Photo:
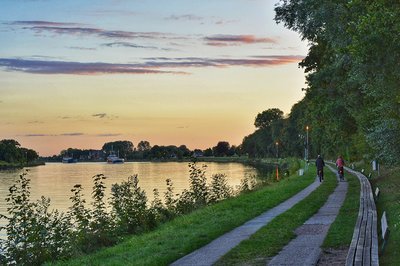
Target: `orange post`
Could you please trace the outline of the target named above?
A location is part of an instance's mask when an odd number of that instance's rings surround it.
[[[279,169],[277,164],[276,169],[276,178],[278,182],[279,180]]]

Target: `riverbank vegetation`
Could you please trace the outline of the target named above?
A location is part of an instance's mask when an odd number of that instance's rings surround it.
[[[79,257],[63,262],[59,261],[54,265],[83,265],[87,264],[118,265],[167,265],[181,257],[201,247],[210,241],[268,210],[297,193],[315,180],[314,172],[310,171],[303,176],[293,175],[284,179],[279,182],[274,182],[267,186],[261,187],[250,193],[242,193],[238,197],[226,199],[216,204],[195,211],[187,215],[179,216],[173,220],[160,226],[155,230],[151,232],[134,236],[126,237],[122,243],[113,247],[101,250],[91,255]]]
[[[34,166],[39,165],[43,163],[37,161],[39,157],[37,152],[31,149],[26,148],[22,147],[17,141],[10,139],[4,139],[0,141],[0,170],[9,169],[21,168],[27,166]]]
[[[60,213],[50,209],[50,199],[43,197],[37,202],[30,202],[30,181],[24,173],[19,179],[10,189],[6,199],[8,215],[0,217],[7,221],[7,225],[1,228],[6,232],[7,239],[0,241],[0,249],[4,251],[0,257],[2,262],[8,264],[39,264],[49,261],[71,257],[92,252],[102,247],[114,245],[127,236],[141,234],[150,231],[164,223],[204,207],[212,205],[237,195],[251,191],[262,185],[258,183],[251,177],[245,177],[237,190],[227,185],[226,176],[222,174],[214,174],[209,181],[206,176],[206,165],[199,166],[195,163],[190,163],[189,180],[190,186],[180,194],[176,194],[171,180],[166,180],[167,190],[162,200],[157,189],[154,190],[153,202],[148,202],[146,194],[139,186],[139,180],[137,176],[133,176],[121,184],[114,184],[111,188],[111,199],[105,199],[104,175],[99,174],[93,177],[92,201],[88,207],[83,197],[83,187],[77,183],[71,190],[72,194],[71,199],[72,205],[67,213]]]

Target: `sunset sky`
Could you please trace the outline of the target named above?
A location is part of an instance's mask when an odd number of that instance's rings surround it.
[[[105,142],[120,140],[130,140],[136,146],[139,141],[146,140],[152,145],[187,145],[190,149],[212,147],[222,140],[238,146],[244,137],[254,131],[254,119],[258,112],[271,108],[279,108],[287,114],[293,104],[302,99],[305,82],[303,70],[298,68],[298,62],[306,55],[307,46],[298,35],[275,23],[273,9],[278,0],[205,0],[199,1],[177,0],[81,0],[1,0],[0,17],[0,139],[16,139],[22,146],[36,150],[43,156],[56,154],[69,147],[85,149],[100,149]]]

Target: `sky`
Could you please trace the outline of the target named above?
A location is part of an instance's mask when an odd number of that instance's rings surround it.
[[[57,154],[70,147],[84,149],[101,149],[104,143],[119,140],[130,140],[135,146],[142,140],[147,140],[152,145],[186,145],[191,149],[213,147],[220,141],[227,141],[232,145],[239,145],[245,136],[255,131],[254,120],[257,114],[270,108],[278,108],[288,114],[292,106],[304,96],[305,76],[298,64],[307,53],[307,44],[295,33],[274,22],[274,7],[278,0],[205,0],[199,1],[177,0],[68,0],[2,0],[0,12],[0,139],[16,139],[22,146],[38,151],[41,156]]]

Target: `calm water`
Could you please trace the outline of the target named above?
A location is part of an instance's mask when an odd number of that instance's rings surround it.
[[[97,174],[103,174],[108,178],[105,180],[106,186],[107,199],[110,194],[110,189],[112,184],[119,183],[126,180],[130,176],[137,173],[139,177],[139,186],[145,190],[151,201],[154,187],[158,189],[162,198],[166,189],[165,179],[171,178],[176,193],[180,193],[183,189],[188,188],[189,184],[188,180],[189,172],[189,168],[187,163],[170,162],[165,163],[139,162],[121,164],[92,163],[61,164],[63,163],[48,163],[44,166],[29,168],[28,177],[31,181],[31,198],[34,200],[39,199],[42,195],[51,199],[51,208],[57,209],[61,211],[65,211],[72,205],[68,197],[72,196],[71,189],[76,184],[81,184],[83,187],[83,193],[90,203],[90,195],[93,185],[91,177]],[[229,185],[236,187],[246,175],[253,175],[257,173],[254,168],[237,163],[207,163],[207,168],[206,175],[209,181],[212,174],[221,173],[226,174]],[[23,171],[23,169],[18,171],[0,171],[0,213],[5,215],[6,207],[5,197],[8,193],[9,188]]]

